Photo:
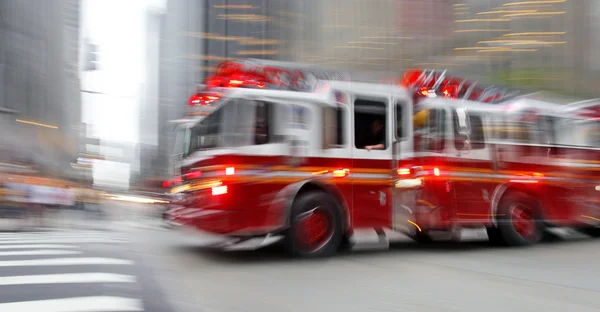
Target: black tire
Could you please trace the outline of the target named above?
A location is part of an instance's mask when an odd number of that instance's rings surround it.
[[[326,257],[335,254],[338,250],[343,239],[342,216],[341,209],[335,200],[329,195],[320,191],[313,191],[299,195],[294,201],[291,212],[290,218],[290,227],[287,232],[285,238],[285,246],[288,252],[297,257],[308,258]],[[323,235],[323,241],[312,245],[305,243],[301,235],[303,223],[307,217],[313,217],[316,212],[320,217],[327,219],[326,231]]]
[[[578,231],[593,238],[599,238],[600,236],[600,227],[588,227],[584,228],[578,228],[577,231]]]
[[[494,246],[501,246],[506,245],[506,243],[500,231],[497,227],[490,227],[486,228],[487,233],[490,244]]]
[[[412,239],[421,244],[430,244],[434,242],[434,241],[428,232],[418,231],[413,235],[411,237]]]
[[[516,191],[512,191],[503,197],[498,206],[498,229],[502,238],[507,245],[512,246],[526,246],[536,244],[542,239],[544,231],[543,221],[538,202],[532,197],[522,192]],[[515,215],[519,210],[525,213],[530,221],[526,224],[530,226],[529,231],[519,231],[519,223]]]

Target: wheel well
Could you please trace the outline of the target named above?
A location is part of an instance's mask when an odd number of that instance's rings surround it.
[[[342,196],[341,192],[334,187],[330,186],[326,186],[315,182],[307,182],[298,190],[294,198],[294,202],[300,195],[307,193],[316,191],[320,191],[330,195],[334,199],[341,214],[342,218],[342,222],[344,233],[349,227],[350,222],[349,215],[349,210],[347,205],[345,201]]]
[[[522,193],[529,197],[535,201],[537,205],[538,212],[541,216],[543,220],[544,218],[544,207],[542,202],[534,191],[530,190],[526,188],[510,186],[506,188],[506,189],[501,195],[497,203],[497,206],[501,205],[504,199],[511,194],[516,193]],[[499,210],[496,206],[495,211]]]

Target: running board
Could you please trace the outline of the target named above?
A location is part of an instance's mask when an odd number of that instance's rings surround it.
[[[283,236],[278,235],[278,236],[268,235],[264,237],[258,237],[247,239],[231,241],[216,247],[223,249],[225,251],[247,251],[256,250],[276,243],[283,239]]]
[[[400,241],[410,241],[411,239],[405,234],[386,228],[380,229],[369,228],[365,229],[360,229],[354,230],[353,234],[350,238],[351,248],[353,250],[378,249],[389,249],[390,243]]]
[[[368,228],[366,229],[357,229],[350,238],[351,248],[353,250],[376,249],[389,249],[391,243],[413,242],[413,239],[405,233],[387,228],[380,229]],[[463,229],[458,229],[454,231],[436,232],[429,233],[434,240],[447,241],[460,241],[465,242],[483,240],[487,239],[487,234],[484,228],[467,228]]]

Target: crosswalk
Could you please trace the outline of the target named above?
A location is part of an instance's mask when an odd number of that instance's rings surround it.
[[[138,279],[139,271],[135,266],[135,261],[127,257],[127,239],[124,234],[117,232],[77,230],[73,231],[11,233],[0,233],[0,312],[23,311],[68,312],[97,311],[145,311]]]

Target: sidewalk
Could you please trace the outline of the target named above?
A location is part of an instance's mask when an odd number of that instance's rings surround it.
[[[102,214],[98,215],[92,211],[87,211],[67,209],[63,209],[56,211],[46,211],[42,220],[35,218],[24,219],[10,218],[0,218],[0,232],[15,231],[49,231],[72,230],[78,229],[85,230],[117,230],[129,228],[154,228],[158,229],[163,226],[161,215],[161,207],[154,205],[149,205],[133,203],[125,203],[113,201],[107,201],[101,205]]]
[[[86,212],[76,211],[60,211],[49,216],[47,215],[42,218],[44,219],[34,218],[23,219],[13,218],[0,218],[0,231],[4,232],[11,231],[48,231],[61,230],[84,229],[94,229],[98,230],[102,229],[106,229],[109,222],[108,220],[90,218],[86,216]]]

